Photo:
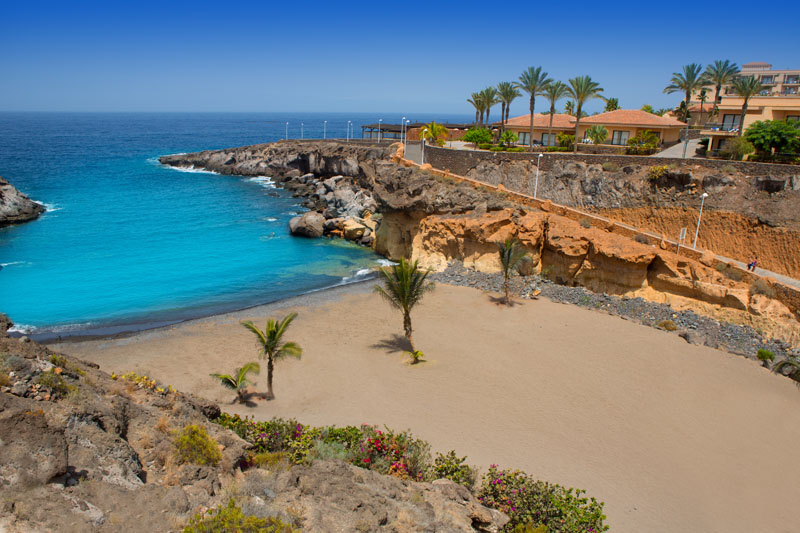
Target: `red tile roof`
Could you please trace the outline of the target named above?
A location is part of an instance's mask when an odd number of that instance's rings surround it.
[[[619,125],[653,127],[684,127],[685,124],[673,118],[659,116],[654,114],[639,110],[633,110],[622,109],[591,116],[581,119],[581,124]]]
[[[553,129],[575,129],[574,117],[566,114],[553,114]],[[511,118],[507,121],[507,125],[519,128],[530,128],[530,114]],[[534,114],[534,128],[549,128],[550,118],[550,114],[540,113]]]

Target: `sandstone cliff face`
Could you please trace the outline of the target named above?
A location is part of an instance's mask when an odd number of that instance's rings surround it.
[[[32,201],[25,195],[19,191],[6,180],[0,177],[0,227],[6,225],[19,223],[29,221],[38,218],[45,210],[43,206]]]

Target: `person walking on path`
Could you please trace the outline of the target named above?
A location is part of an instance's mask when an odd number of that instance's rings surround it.
[[[756,256],[748,263],[747,268],[747,270],[750,271],[755,272],[756,267],[758,262],[758,257]]]

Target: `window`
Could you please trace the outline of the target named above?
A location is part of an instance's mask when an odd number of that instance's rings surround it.
[[[764,84],[773,84],[775,81],[775,76],[771,75],[769,76],[762,76],[761,81]]]
[[[542,137],[542,144],[545,146],[555,146],[557,143],[557,134],[553,132],[548,141],[548,134],[543,132]]]
[[[523,145],[528,145],[529,143],[529,132],[519,132],[518,135],[518,144]]]
[[[626,145],[628,141],[629,135],[629,131],[613,131],[612,138],[612,145]]]
[[[785,81],[786,84],[796,84],[800,83],[800,76],[796,75],[788,76],[787,74]]]
[[[740,121],[741,117],[740,114],[725,114],[723,117],[722,129],[726,131],[730,131],[734,129],[738,129],[740,125]]]
[[[800,115],[787,115],[786,120],[788,121],[792,120],[800,122]]]

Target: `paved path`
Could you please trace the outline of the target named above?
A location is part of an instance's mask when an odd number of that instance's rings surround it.
[[[418,164],[421,164],[421,144],[408,144],[406,147],[405,158],[413,161]]]
[[[684,143],[681,142],[676,145],[670,147],[654,155],[654,157],[684,158]],[[691,158],[695,157],[695,151],[699,143],[700,139],[693,139],[688,141],[688,144],[686,148],[686,158]]]
[[[754,273],[760,276],[771,277],[785,284],[800,288],[800,280],[798,280],[779,274],[757,267],[754,272]],[[743,268],[746,268],[746,263],[734,259],[730,259],[717,255],[718,258],[726,262],[732,262]]]

